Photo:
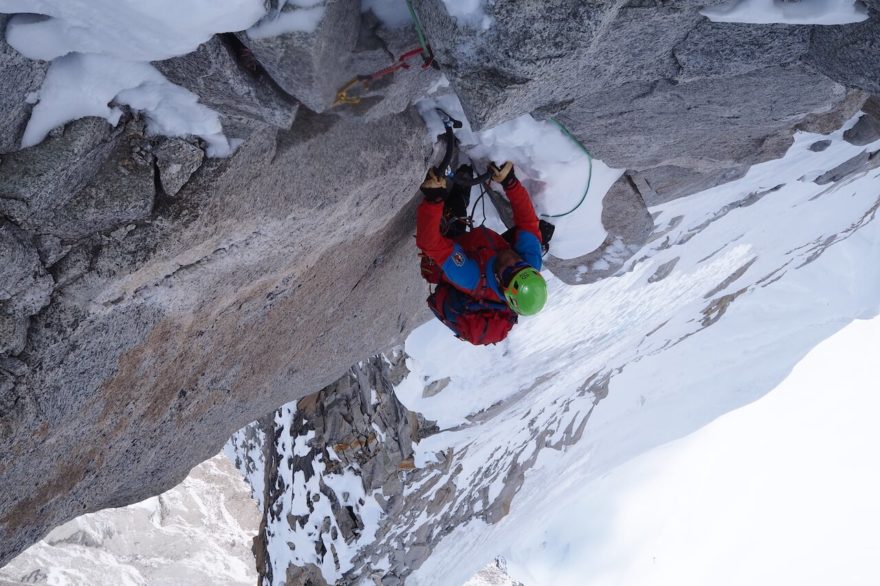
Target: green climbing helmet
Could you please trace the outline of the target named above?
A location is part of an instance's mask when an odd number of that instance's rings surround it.
[[[548,296],[546,282],[539,272],[532,267],[527,267],[520,270],[514,275],[509,284],[504,290],[504,295],[508,304],[516,313],[526,316],[534,315],[541,311],[545,304]]]

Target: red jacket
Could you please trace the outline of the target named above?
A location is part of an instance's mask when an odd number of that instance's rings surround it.
[[[519,181],[515,180],[505,191],[512,207],[516,232],[513,247],[499,234],[488,228],[480,227],[452,239],[447,238],[441,234],[441,222],[443,214],[443,202],[434,203],[424,200],[419,207],[417,214],[417,228],[416,239],[418,248],[442,268],[445,279],[459,289],[477,299],[505,302],[504,297],[494,273],[494,262],[498,251],[512,247],[525,261],[536,269],[541,270],[541,237],[538,219],[528,193]]]

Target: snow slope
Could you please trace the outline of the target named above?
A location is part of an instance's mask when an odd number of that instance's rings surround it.
[[[527,584],[581,585],[586,583],[596,586],[777,584],[866,586],[877,583],[880,512],[880,468],[876,464],[876,448],[880,435],[875,419],[880,406],[880,364],[874,359],[880,343],[880,318],[852,323],[814,348],[776,389],[759,401],[721,417],[691,436],[648,452],[578,490],[581,499],[546,519],[534,519],[526,538],[514,541],[506,554],[511,561],[511,573]]]
[[[509,510],[495,525],[476,519],[450,533],[408,584],[461,584],[498,553],[517,543],[539,544],[543,540],[539,521],[577,506],[591,482],[647,450],[689,434],[719,416],[759,398],[779,383],[803,354],[854,319],[877,315],[880,301],[880,229],[874,220],[880,201],[877,168],[855,174],[825,187],[812,180],[863,151],[840,139],[852,122],[828,137],[799,132],[786,158],[756,166],[741,180],[653,208],[657,229],[654,239],[629,262],[620,276],[587,286],[568,287],[550,278],[551,302],[541,315],[521,322],[506,342],[493,348],[472,348],[458,342],[437,322],[427,323],[406,341],[412,374],[397,389],[400,400],[446,430],[419,443],[416,465],[427,466],[450,449],[460,472],[439,472],[438,486],[450,478],[460,491],[446,512],[468,501],[489,520]],[[447,377],[451,380],[441,393],[425,398],[424,385]],[[812,152],[808,146],[827,137],[833,142],[825,152]],[[473,502],[482,490],[488,497]]]

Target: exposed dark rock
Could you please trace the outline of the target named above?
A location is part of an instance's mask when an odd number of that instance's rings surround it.
[[[703,172],[690,168],[685,168],[672,165],[666,165],[649,169],[639,172],[632,172],[632,176],[647,206],[653,206],[695,193],[741,178],[749,169],[748,165],[743,164],[734,166],[728,169],[722,169]]]
[[[283,17],[286,11],[314,10],[318,7],[324,7],[323,15],[314,32],[294,32],[266,38],[254,38],[246,32],[239,34],[239,38],[252,52],[255,58],[277,84],[285,91],[315,112],[323,112],[332,106],[337,90],[352,77],[350,70],[350,55],[357,42],[360,23],[360,8],[358,0],[322,0],[315,3],[315,7],[302,8],[292,4],[285,5],[280,14],[272,10],[259,24]]]
[[[810,51],[808,57],[809,61],[831,78],[850,87],[859,88],[871,93],[880,93],[880,13],[875,11],[869,19],[859,23],[835,26],[817,26],[813,28]]]
[[[875,168],[880,164],[880,152],[871,153],[865,151],[832,169],[823,174],[814,180],[815,184],[824,185],[837,182],[849,176]]]
[[[831,140],[822,140],[814,142],[810,145],[809,150],[816,152],[820,152],[826,150],[831,144]]]
[[[606,239],[599,248],[583,256],[565,260],[548,255],[545,259],[545,265],[561,280],[571,285],[592,283],[616,273],[646,242],[653,228],[653,221],[647,210],[645,202],[631,177],[624,175],[609,190],[603,200],[602,222],[607,234]]]
[[[401,471],[411,469],[414,442],[430,434],[435,428],[404,408],[392,390],[407,373],[405,365],[406,355],[401,351],[393,351],[357,364],[342,378],[318,392],[297,402],[289,424],[278,425],[283,408],[273,417],[265,417],[237,434],[233,441],[247,435],[251,429],[260,429],[251,436],[276,439],[263,448],[266,477],[259,483],[266,488],[262,496],[264,521],[254,547],[261,576],[270,577],[273,571],[271,552],[266,545],[271,538],[268,534],[270,523],[279,520],[279,502],[289,500],[294,493],[305,502],[329,502],[333,517],[299,516],[293,523],[316,533],[315,543],[332,544],[318,551],[319,561],[323,565],[325,556],[331,556],[333,547],[348,549],[356,542],[365,525],[360,515],[360,504],[349,492],[337,492],[331,479],[356,470],[364,494],[371,495],[377,490],[383,491],[387,499],[384,504],[389,521],[404,501]],[[301,567],[290,564],[285,572],[289,584],[327,584],[319,570],[312,564]],[[288,465],[307,482],[320,473],[319,492],[302,495],[300,488],[289,487],[277,471]],[[278,446],[298,441],[308,446],[308,453],[297,455],[287,462]],[[423,545],[409,548],[410,567],[417,567],[430,553]],[[247,466],[247,462],[239,462],[239,468]]]
[[[863,109],[864,113],[859,119],[853,127],[844,132],[843,139],[850,143],[859,146],[864,146],[880,139],[880,100],[876,97],[872,97],[864,104]]]
[[[158,147],[154,150],[161,183],[164,194],[170,196],[175,196],[200,166],[204,159],[204,152],[198,147],[185,140],[176,138],[161,141]]]
[[[188,55],[153,63],[170,81],[188,89],[199,96],[201,102],[220,114],[225,134],[230,138],[246,138],[253,130],[255,125],[267,125],[284,129],[289,129],[297,111],[296,103],[279,93],[268,80],[261,79],[255,73],[244,70],[237,62],[229,47],[216,36]]]
[[[9,15],[0,14],[0,80],[2,80],[2,91],[0,91],[0,154],[11,152],[20,148],[20,140],[31,112],[30,96],[39,90],[48,68],[48,63],[26,59],[5,42],[5,31]]]

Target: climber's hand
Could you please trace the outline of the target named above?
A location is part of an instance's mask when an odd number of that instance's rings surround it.
[[[493,174],[493,180],[500,184],[505,188],[510,187],[517,179],[514,173],[513,162],[507,161],[500,167],[494,162],[490,163],[490,169]]]
[[[434,204],[445,200],[449,192],[446,178],[437,174],[435,168],[430,168],[420,188],[426,199]]]

